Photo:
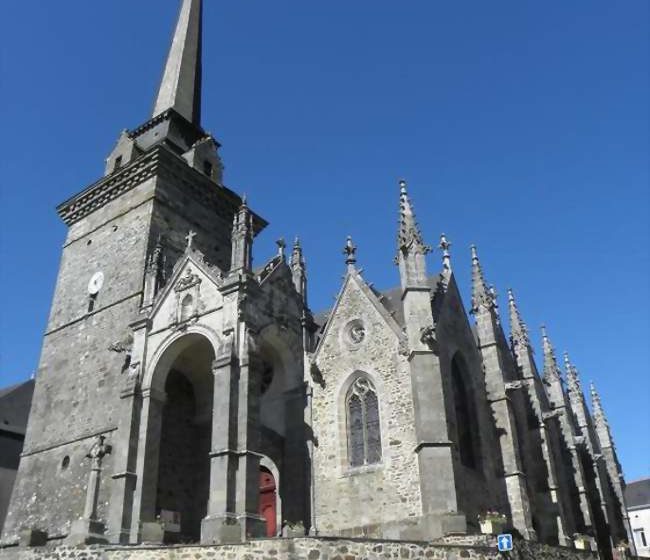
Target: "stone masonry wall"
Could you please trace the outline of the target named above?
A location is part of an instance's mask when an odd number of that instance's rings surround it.
[[[506,556],[497,552],[496,543],[492,541],[483,545],[462,545],[413,542],[354,540],[347,539],[298,538],[294,539],[271,539],[259,540],[240,545],[181,547],[158,548],[141,546],[137,547],[103,548],[98,547],[23,549],[16,548],[0,550],[0,560],[296,560],[414,560],[418,559],[441,560],[494,560],[507,558],[511,560],[598,560],[597,555],[564,548],[554,548],[534,543],[521,542],[516,544],[516,550]]]
[[[398,338],[368,297],[359,286],[355,277],[351,277],[329,326],[317,358],[323,381],[322,385],[314,385],[313,408],[313,426],[317,444],[315,448],[315,494],[317,529],[323,534],[340,535],[342,530],[374,525],[373,536],[379,536],[377,525],[404,520],[412,520],[421,515],[419,472],[415,449],[416,441],[410,376],[406,358],[398,352]],[[347,441],[345,399],[346,388],[354,372],[366,372],[377,389],[381,422],[382,459],[380,464],[351,469],[347,457]],[[366,333],[362,342],[355,347],[346,337],[349,323],[356,320],[363,321]]]

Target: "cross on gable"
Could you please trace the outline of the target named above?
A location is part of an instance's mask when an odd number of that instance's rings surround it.
[[[194,238],[197,235],[195,231],[190,230],[185,238],[187,242],[187,250],[192,249],[193,242]]]

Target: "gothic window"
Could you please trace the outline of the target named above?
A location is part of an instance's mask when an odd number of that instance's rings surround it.
[[[186,321],[191,317],[192,313],[192,309],[193,299],[190,294],[186,294],[183,298],[181,302],[181,308],[180,321]]]
[[[458,448],[461,463],[467,467],[474,469],[477,468],[477,459],[476,448],[478,440],[478,427],[474,421],[474,411],[473,407],[474,403],[471,392],[467,387],[465,375],[465,368],[461,358],[457,353],[452,360],[452,382],[454,403],[456,422],[456,444]]]
[[[378,398],[375,388],[367,378],[359,377],[354,382],[348,392],[346,399],[348,449],[348,458],[350,466],[355,467],[379,463],[382,456]]]

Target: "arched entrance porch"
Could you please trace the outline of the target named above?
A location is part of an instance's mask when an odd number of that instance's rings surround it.
[[[143,414],[146,420],[146,441],[142,482],[142,500],[141,521],[153,521],[159,518],[164,526],[164,543],[188,543],[199,542],[201,537],[201,521],[206,516],[210,483],[210,458],[214,378],[211,370],[215,355],[213,344],[207,337],[198,333],[187,333],[172,342],[159,357],[154,367],[149,389],[144,391]]]

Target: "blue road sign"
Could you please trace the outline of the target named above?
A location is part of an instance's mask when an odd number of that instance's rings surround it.
[[[498,550],[502,552],[513,551],[513,539],[511,534],[502,534],[497,537]]]

